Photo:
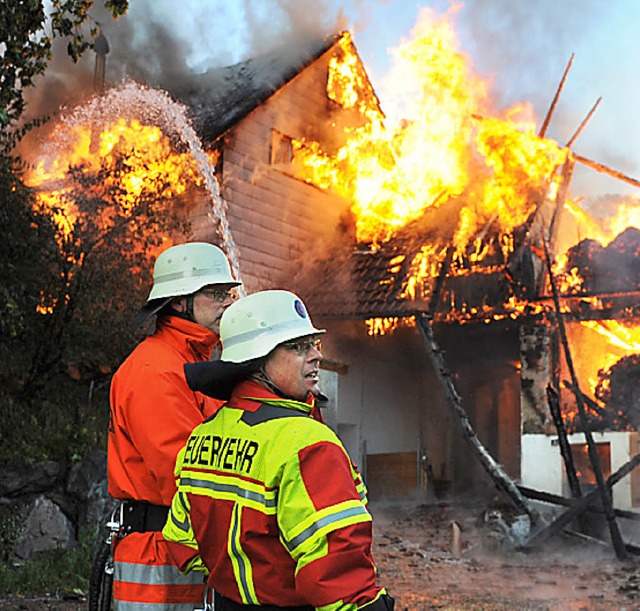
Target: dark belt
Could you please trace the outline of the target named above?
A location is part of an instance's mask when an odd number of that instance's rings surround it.
[[[217,592],[215,592],[215,607],[216,611],[314,611],[314,607],[310,606],[286,606],[288,607],[272,605],[247,605],[233,601],[233,600],[223,596]]]
[[[169,511],[169,507],[155,505],[147,502],[141,501],[128,500],[123,502],[123,522],[124,532],[127,534],[134,532],[146,532],[161,531],[165,524]]]

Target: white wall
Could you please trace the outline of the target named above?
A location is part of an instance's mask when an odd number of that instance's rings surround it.
[[[343,365],[343,373],[337,373],[338,387],[336,414],[336,424],[350,443],[360,442],[358,454],[362,454],[362,444],[366,444],[366,453],[372,454],[416,451],[418,440],[424,437],[423,424],[424,420],[425,398],[428,394],[425,384],[426,355],[418,331],[414,328],[399,329],[388,335],[371,337],[367,335],[364,321],[323,321],[322,326],[327,328],[327,334],[323,339],[323,355]]]
[[[567,487],[563,461],[558,442],[558,437],[541,434],[525,434],[522,438],[522,484],[533,489],[567,497]],[[630,432],[591,433],[596,444],[603,443],[610,443],[611,474],[631,459],[638,451],[638,433]],[[637,491],[632,490],[632,476],[630,473],[613,487],[613,505],[619,509],[628,509],[638,505]],[[569,444],[586,444],[585,436],[581,433],[568,435]],[[602,465],[603,471],[607,465]]]

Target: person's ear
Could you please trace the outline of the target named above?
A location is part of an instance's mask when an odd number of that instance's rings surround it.
[[[180,296],[181,297],[176,297],[171,300],[170,305],[172,309],[179,313],[185,313],[187,308],[186,297]]]

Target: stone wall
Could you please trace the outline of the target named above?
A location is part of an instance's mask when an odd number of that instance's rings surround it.
[[[20,562],[38,552],[50,549],[71,548],[76,546],[80,532],[84,529],[98,529],[105,523],[115,504],[107,492],[106,469],[106,453],[96,451],[71,466],[51,461],[45,461],[32,464],[14,463],[0,469],[0,559],[5,562]]]

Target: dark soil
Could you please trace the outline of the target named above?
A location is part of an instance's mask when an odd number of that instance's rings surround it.
[[[439,609],[460,611],[545,610],[550,611],[607,610],[640,610],[640,561],[636,557],[624,562],[618,561],[611,547],[595,540],[582,537],[557,536],[540,549],[524,552],[504,547],[504,542],[496,531],[486,525],[478,504],[408,502],[391,504],[373,503],[370,508],[374,516],[374,554],[380,573],[380,581],[396,599],[396,611],[417,611]],[[78,611],[87,609],[87,603],[79,596],[54,596],[0,600],[0,608],[4,611],[33,610]],[[461,542],[459,558],[452,550],[453,521],[460,526]]]

